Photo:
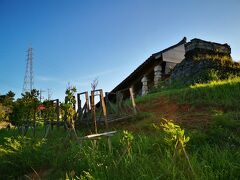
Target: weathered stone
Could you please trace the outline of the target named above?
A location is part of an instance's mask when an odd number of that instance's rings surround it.
[[[232,70],[237,72],[239,70],[234,70],[234,67],[232,66],[234,62],[232,61],[230,53],[231,53],[231,49],[229,45],[210,42],[205,41],[198,39],[194,39],[189,42],[190,43],[185,44],[186,51],[185,58],[182,62],[175,66],[175,67],[170,77],[172,83],[175,80],[179,80],[183,83],[190,83],[190,81],[195,81],[194,78],[198,77],[198,79],[203,73],[208,71],[212,69],[215,70],[219,70],[219,68],[222,72],[224,68],[232,71]],[[223,61],[221,60],[224,59]]]
[[[213,42],[206,41],[199,39],[195,39],[197,38],[193,39],[189,42],[185,44],[185,57],[190,57],[197,56],[201,54],[212,54],[212,53],[216,55],[216,54],[221,55],[225,55],[230,56],[231,52],[231,49],[229,45],[227,44],[221,44]]]
[[[170,62],[166,62],[165,73],[166,74],[170,74],[172,70],[173,70],[177,63]]]
[[[154,86],[157,87],[161,79],[161,73],[162,67],[159,65],[158,65],[154,67]]]
[[[142,95],[144,95],[148,93],[148,79],[146,75],[145,74],[141,80],[142,84]]]
[[[175,67],[170,77],[172,83],[176,80],[181,81],[181,83],[186,84],[191,84],[195,82],[204,82],[204,76],[206,79],[208,75],[205,73],[207,73],[211,70],[221,72],[219,75],[223,77],[229,72],[236,75],[240,75],[240,64],[236,64],[238,63],[232,61],[230,57],[228,60],[222,61],[221,62],[221,57],[218,59],[205,59],[195,60],[190,58],[186,58],[179,64]]]

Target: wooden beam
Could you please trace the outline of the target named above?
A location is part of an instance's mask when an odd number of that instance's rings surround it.
[[[107,111],[105,102],[103,94],[103,90],[100,90],[100,99],[103,112],[105,125],[106,129],[108,129],[107,115]]]
[[[135,114],[137,114],[136,105],[135,101],[134,96],[133,88],[129,88],[130,96],[132,104],[134,111]]]
[[[85,92],[86,106],[89,113],[90,108],[89,105],[89,99],[88,92]]]
[[[60,115],[60,110],[59,99],[56,99],[56,104],[57,104],[56,108],[57,120],[57,127],[59,127]]]
[[[111,132],[107,132],[96,134],[98,133],[89,135],[79,138],[82,139],[90,139],[103,136],[110,137],[108,136],[112,136],[118,131],[109,131]]]
[[[82,111],[81,110],[81,104],[80,93],[78,93],[77,96],[77,100],[78,108],[78,112]]]
[[[92,91],[91,92],[91,108],[92,118],[94,126],[94,132],[97,133],[97,129],[96,116],[96,112],[94,99],[95,99],[94,93],[96,92]]]

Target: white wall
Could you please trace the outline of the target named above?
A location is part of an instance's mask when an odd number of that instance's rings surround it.
[[[180,63],[184,58],[185,52],[185,48],[183,43],[182,45],[180,45],[172,49],[168,50],[168,51],[163,53],[162,55],[163,59],[163,61],[167,62]]]

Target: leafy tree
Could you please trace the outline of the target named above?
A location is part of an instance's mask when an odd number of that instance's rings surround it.
[[[49,100],[45,100],[42,104],[43,104],[45,109],[41,111],[41,113],[42,117],[46,120],[53,120],[56,116],[56,111],[55,113],[56,109],[55,111],[56,107],[54,105],[53,101]]]
[[[9,106],[13,105],[15,93],[14,93],[11,91],[10,91],[5,95],[1,95],[0,98],[0,103],[1,103],[5,106]]]
[[[12,112],[14,102],[14,98],[15,94],[11,91],[10,91],[5,95],[1,95],[0,98],[0,120],[9,120],[9,117]]]
[[[63,114],[65,121],[66,119],[67,124],[70,128],[70,129],[74,130],[75,133],[75,128],[74,126],[75,122],[74,120],[76,116],[76,112],[75,107],[76,102],[75,95],[76,91],[77,91],[75,86],[70,86],[66,89],[65,96],[66,94],[65,98],[65,102],[61,104],[61,109],[63,109]]]
[[[1,103],[0,106],[0,121],[5,120],[6,114],[6,110],[7,112],[5,105],[4,107]]]
[[[35,89],[34,89],[30,92],[21,93],[22,97],[18,99],[17,100],[14,104],[13,108],[13,112],[11,118],[13,124],[19,125],[26,124],[30,124],[31,122],[35,122],[36,118],[37,107],[39,106],[40,102],[38,99],[39,91]]]

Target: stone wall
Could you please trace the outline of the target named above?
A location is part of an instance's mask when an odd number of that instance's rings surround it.
[[[198,61],[191,59],[184,59],[180,64],[176,65],[171,75],[170,79],[174,81],[175,80],[179,80],[183,82],[184,84],[188,84],[192,83],[194,76],[200,75],[202,71],[203,73],[203,70],[216,68],[217,64],[213,62],[206,60],[202,60]]]
[[[218,75],[224,77],[226,73],[240,74],[240,64],[232,61],[231,54],[231,49],[229,45],[225,44],[221,44],[210,42],[205,41],[197,39],[194,39],[185,45],[186,49],[185,59],[180,63],[176,65],[170,77],[170,81],[179,81],[184,84],[191,84],[195,82],[203,82],[209,72],[213,70],[220,73]]]
[[[166,62],[165,70],[164,74],[169,74],[174,68],[177,64],[178,63],[170,62]]]
[[[225,43],[226,44],[221,44],[213,42],[206,41],[199,39],[195,39],[197,38],[193,39],[189,42],[185,44],[185,57],[191,57],[204,54],[212,54],[222,56],[230,56],[231,52],[231,49],[229,45]]]

